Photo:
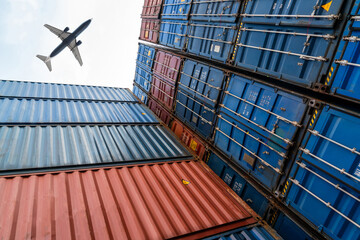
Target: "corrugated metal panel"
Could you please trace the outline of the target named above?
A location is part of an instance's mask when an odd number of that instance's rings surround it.
[[[288,180],[291,185],[289,193],[287,197],[287,203],[293,207],[317,226],[322,228],[322,231],[335,239],[360,239],[360,153],[358,149],[360,149],[360,118],[351,115],[337,109],[326,106],[317,118],[315,125],[312,120],[302,147],[299,148],[299,155],[298,160],[294,166],[292,177]]]
[[[3,170],[31,168],[57,167],[86,164],[95,164],[132,161],[155,160],[190,156],[190,154],[162,125],[119,125],[117,126],[112,125],[108,126],[28,126],[24,127],[16,126],[12,127],[4,126],[0,127],[0,169]]]
[[[141,16],[143,18],[155,18],[155,19],[159,18],[161,9],[162,3],[163,0],[144,0],[144,3]]]
[[[50,83],[34,82],[18,81],[0,80],[0,96],[26,97],[39,98],[55,98],[64,99],[99,100],[105,100],[128,101],[137,101],[128,89],[116,88],[111,87],[91,86],[82,85],[60,84]]]
[[[234,49],[233,48],[235,43],[237,31],[237,25],[232,23],[216,23],[196,22],[192,21],[189,25],[189,31],[188,35],[189,41],[187,47],[187,51],[194,54],[221,61],[226,63]]]
[[[152,72],[148,69],[145,68],[141,65],[137,64],[136,67],[135,77],[134,81],[147,92],[149,92],[152,80]]]
[[[145,104],[147,104],[148,100],[148,96],[147,96],[146,92],[142,91],[137,85],[134,85],[133,88],[133,92],[140,100],[141,101]]]
[[[157,99],[162,103],[169,109],[167,110],[172,110],[175,96],[175,85],[172,84],[165,80],[164,80],[156,75],[153,75],[153,77],[151,89],[151,93],[153,97]]]
[[[181,50],[185,48],[185,44],[187,39],[186,37],[188,26],[188,22],[186,21],[165,20],[161,22],[159,41],[160,44],[179,49]]]
[[[161,19],[166,19],[187,20],[189,16],[191,5],[192,0],[164,0],[162,13],[161,14]]]
[[[171,118],[171,114],[159,104],[154,100],[150,98],[149,97],[148,106],[149,108],[167,125],[169,125]]]
[[[198,162],[190,161],[99,169],[83,171],[59,172],[26,176],[0,177],[0,199],[2,203],[0,207],[0,239],[20,239],[31,238],[44,239],[53,237],[59,239],[166,239],[176,237],[183,239],[197,239],[255,223],[255,219],[245,210],[244,206],[234,199],[226,190],[222,184]],[[182,181],[190,181],[187,185]]]
[[[144,68],[149,71],[151,71],[153,65],[153,61],[155,56],[155,49],[151,47],[141,44],[139,44],[138,52],[137,57],[137,64],[141,65]]]
[[[140,39],[143,40],[155,43],[159,42],[158,41],[159,34],[160,28],[160,20],[147,19],[143,19],[141,24]]]
[[[181,58],[165,52],[157,50],[155,60],[153,71],[154,73],[155,74],[161,77],[174,85],[177,79],[179,72],[181,62]]]
[[[273,228],[277,231],[277,233],[285,239],[298,240],[308,240],[312,239],[311,237],[298,226],[289,218],[281,212],[280,213],[278,217],[277,216],[276,222]]]
[[[142,123],[158,122],[154,115],[144,106],[139,103],[113,102],[79,101],[53,100],[43,100],[10,98],[0,98],[0,121],[2,124],[7,123],[62,123],[66,124],[75,123],[133,123],[144,122]]]
[[[239,13],[241,2],[240,0],[227,0],[223,1],[215,0],[193,0],[192,5],[190,16],[191,20],[211,22],[235,22]]]

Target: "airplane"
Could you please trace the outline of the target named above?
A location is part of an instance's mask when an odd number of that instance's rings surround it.
[[[47,24],[43,25],[56,35],[62,40],[62,42],[59,46],[54,49],[48,57],[40,55],[36,55],[36,58],[37,57],[45,63],[49,70],[50,71],[52,71],[51,63],[51,59],[61,52],[64,48],[69,47],[72,52],[79,63],[81,67],[83,64],[78,48],[78,46],[82,43],[81,41],[77,41],[76,38],[77,37],[88,27],[92,20],[91,18],[83,23],[72,33],[68,32],[70,27],[66,27],[63,31]]]

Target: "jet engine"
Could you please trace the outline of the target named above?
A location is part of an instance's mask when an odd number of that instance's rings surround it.
[[[69,27],[67,27],[62,31],[67,32],[69,31]]]
[[[78,46],[82,44],[82,42],[80,40],[76,42],[76,46]]]

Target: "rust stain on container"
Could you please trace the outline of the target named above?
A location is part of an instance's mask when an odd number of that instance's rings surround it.
[[[185,238],[192,239],[208,236],[227,230],[251,224],[256,221],[239,201],[232,197],[219,181],[197,161],[179,161],[177,162],[139,165],[94,169],[0,177],[0,239],[25,239],[34,238],[43,239],[47,238],[68,239],[152,239]],[[185,186],[182,182],[183,178],[192,183]]]

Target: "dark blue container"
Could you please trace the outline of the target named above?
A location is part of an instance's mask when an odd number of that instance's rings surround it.
[[[297,132],[301,127],[306,115],[307,105],[304,98],[258,83],[237,75],[232,75],[227,88],[224,92],[223,102],[219,106],[220,111],[215,131],[214,143],[216,147],[244,168],[270,190],[275,191],[277,187],[277,183],[284,173],[284,166],[289,160],[288,152],[294,141]]]
[[[237,32],[237,28],[236,24],[232,23],[213,23],[197,22],[191,21],[188,35],[189,41],[187,48],[187,51],[194,54],[221,61],[221,62],[225,62],[229,59],[231,55],[233,50]]]
[[[360,31],[360,23],[359,21],[360,17],[358,13],[359,1],[355,1],[357,2],[353,8],[356,15],[351,16],[346,27],[336,55],[334,63],[326,80],[326,85],[328,85],[331,78],[332,86],[331,92],[337,95],[357,100],[358,102],[360,99]]]
[[[148,69],[145,68],[141,65],[139,63],[136,67],[135,77],[134,81],[139,85],[147,92],[149,92],[151,86],[152,78],[152,72]]]
[[[151,71],[152,68],[155,55],[155,49],[151,47],[145,45],[139,44],[139,46],[137,58],[137,64],[144,66],[142,67],[144,68],[150,71]]]
[[[239,12],[241,4],[240,0],[215,1],[200,0],[193,0],[192,7],[190,15],[190,20],[198,21],[215,22],[235,22],[239,16]]]
[[[277,232],[279,235],[285,239],[298,240],[311,240],[312,238],[297,225],[289,218],[284,214],[280,212],[273,227]]]
[[[145,104],[147,104],[148,100],[148,96],[147,93],[142,90],[136,85],[133,86],[133,91],[134,95],[140,99],[140,101],[141,101]]]
[[[161,23],[160,30],[159,43],[170,47],[175,48],[182,50],[185,48],[186,40],[187,40],[186,36],[188,28],[188,23],[189,22],[185,21],[163,20]]]
[[[211,152],[208,158],[207,163],[212,170],[238,195],[258,214],[262,217],[264,217],[268,208],[269,204],[268,200],[262,195],[243,178],[235,171],[229,166],[219,157],[215,154]]]
[[[164,0],[162,7],[161,19],[165,19],[182,20],[187,20],[189,16],[191,5],[192,0]]]
[[[286,201],[291,206],[317,226],[322,231],[334,239],[360,239],[360,233],[360,152],[356,149],[360,149],[360,118],[351,115],[338,109],[332,108],[326,105],[320,114],[315,112],[315,122],[312,120],[303,143],[299,150],[298,160],[294,165],[289,182],[292,183]]]

